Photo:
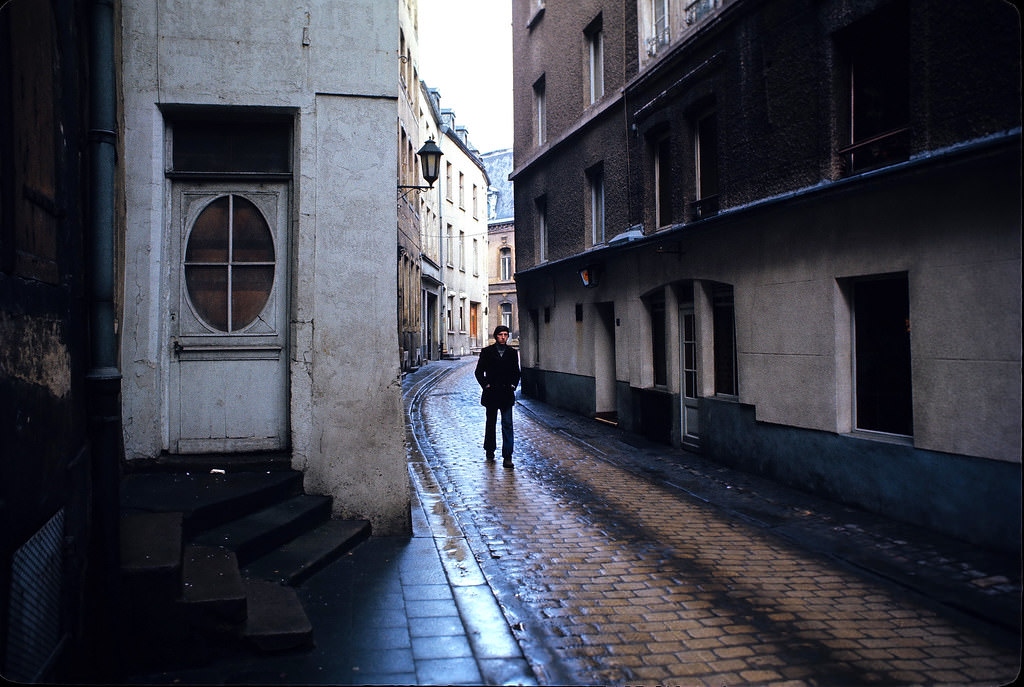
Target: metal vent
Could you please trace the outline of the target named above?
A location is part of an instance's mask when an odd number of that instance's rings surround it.
[[[3,673],[6,679],[18,682],[34,682],[38,680],[57,649],[60,639],[60,601],[63,572],[62,557],[62,544],[64,532],[64,512],[62,508],[42,528],[17,550],[12,561],[6,653]]]

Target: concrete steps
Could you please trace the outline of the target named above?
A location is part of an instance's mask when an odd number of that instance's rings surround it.
[[[329,520],[316,528],[288,542],[244,567],[242,571],[247,578],[267,580],[284,585],[296,586],[353,548],[370,535],[370,523],[363,520]]]
[[[227,473],[171,470],[162,465],[159,471],[126,475],[122,483],[121,559],[126,669],[139,670],[200,663],[212,656],[241,651],[280,651],[307,646],[313,641],[312,628],[296,592],[292,588],[369,536],[369,522],[331,520],[331,498],[301,493],[302,474],[289,470],[245,470]]]
[[[236,553],[240,564],[244,565],[266,554],[311,528],[329,519],[331,510],[331,501],[329,497],[300,494],[196,535],[193,539],[197,543],[209,546],[219,546]]]

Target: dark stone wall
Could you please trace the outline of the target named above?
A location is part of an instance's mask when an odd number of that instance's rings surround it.
[[[752,406],[713,399],[701,399],[702,450],[707,457],[734,468],[772,478],[787,485],[852,506],[930,528],[972,542],[1019,554],[1021,542],[1021,465],[928,451],[901,444],[756,422]]]
[[[594,399],[595,395],[594,379],[592,377],[548,371],[537,368],[524,368],[522,372],[521,391],[526,396],[581,415],[592,417],[595,411]]]
[[[87,211],[86,136],[87,81],[85,59],[87,21],[80,3],[14,0],[0,10],[0,524],[0,672],[12,679],[40,679],[44,682],[83,681],[83,672],[73,673],[75,660],[99,664],[101,660],[85,646],[94,629],[89,627],[88,598],[110,605],[109,600],[88,591],[92,487],[88,414],[90,403],[86,379],[89,362],[85,252],[85,219]],[[20,549],[38,557],[45,546],[22,547],[61,511],[64,525],[55,554],[61,558],[58,637],[18,637],[30,648],[17,657],[6,651],[11,615],[11,560]],[[53,611],[42,601],[53,589],[44,589],[27,600],[32,612],[45,615]],[[42,670],[40,675],[23,675],[24,670]]]
[[[653,228],[653,177],[651,140],[668,132],[673,145],[673,220],[678,223],[695,219],[686,204],[693,198],[693,119],[703,108],[712,107],[718,112],[718,154],[722,210],[843,176],[843,157],[836,152],[847,143],[845,66],[841,40],[843,32],[881,8],[905,2],[909,60],[910,156],[1020,127],[1020,20],[1012,4],[996,0],[949,4],[941,1],[865,0],[858,2],[818,2],[814,0],[784,0],[770,3],[735,3],[723,11],[719,21],[678,47],[626,88],[628,123],[636,132],[629,145],[634,220]]]

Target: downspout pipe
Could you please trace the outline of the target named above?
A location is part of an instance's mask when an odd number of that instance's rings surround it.
[[[121,378],[117,363],[114,294],[114,229],[116,146],[116,92],[114,72],[114,9],[112,0],[93,0],[91,19],[91,39],[89,160],[91,166],[89,267],[91,368],[90,375]]]
[[[113,680],[119,671],[120,559],[119,498],[121,458],[121,375],[117,363],[118,349],[115,328],[115,203],[117,98],[116,94],[114,44],[114,0],[93,0],[90,7],[89,129],[87,158],[90,172],[89,209],[87,239],[90,364],[87,379],[90,402],[89,426],[92,464],[91,473],[93,484],[91,557],[97,567],[96,590],[105,602],[93,605],[90,625],[97,635],[93,644],[98,653],[94,657],[98,671]]]

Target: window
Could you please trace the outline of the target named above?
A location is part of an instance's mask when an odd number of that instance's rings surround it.
[[[715,112],[711,111],[698,118],[694,127],[694,159],[695,181],[694,219],[699,219],[717,214],[719,207],[718,135],[717,117]]]
[[[452,267],[454,258],[453,251],[454,230],[451,224],[447,224],[447,229],[445,237],[446,257],[448,267]]]
[[[452,194],[453,180],[453,167],[451,163],[447,161],[446,166],[446,199],[451,202],[453,198]]]
[[[603,35],[601,14],[595,19],[584,32],[587,52],[588,67],[587,71],[588,79],[587,87],[588,97],[588,104],[593,104],[603,97],[604,93]]]
[[[464,173],[460,171],[458,177],[459,182],[458,187],[458,203],[460,208],[465,208],[465,180]]]
[[[906,3],[897,0],[848,28],[837,36],[841,60],[845,59],[844,104],[846,122],[839,152],[843,157],[843,163],[849,172],[857,172],[907,160],[909,156],[910,131],[909,74],[909,17]]]
[[[547,126],[546,119],[545,77],[543,75],[533,86],[535,105],[535,132],[537,146],[542,145],[547,141],[546,130]]]
[[[682,345],[683,389],[683,397],[688,398],[697,398],[697,361],[696,352],[697,348],[695,315],[692,308],[691,302],[687,311],[681,313],[681,320],[682,334],[681,341]]]
[[[655,148],[654,180],[655,190],[655,213],[656,225],[659,229],[672,223],[672,208],[671,177],[672,162],[671,139],[667,135],[657,141]]]
[[[406,156],[407,144],[407,135],[400,122],[399,129],[400,139],[398,149],[399,156],[398,165],[398,176],[400,185],[409,183],[407,174],[408,170],[408,165]]]
[[[712,288],[713,312],[713,331],[715,395],[738,396],[737,356],[736,349],[733,287],[729,285],[719,284]]]
[[[453,312],[454,308],[454,296],[448,296],[447,318],[448,330],[450,332],[454,332]]]
[[[403,86],[407,85],[405,64],[406,66],[406,43],[404,31],[400,29],[399,57],[400,71],[400,79]]]
[[[500,274],[500,281],[511,281],[512,277],[512,258],[511,249],[507,247],[502,247],[499,252]]]
[[[666,308],[664,292],[651,297],[649,304],[651,331],[653,376],[654,385],[662,387],[667,386],[667,352],[666,329]]]
[[[458,265],[460,270],[465,271],[466,264],[465,263],[465,232],[460,230],[458,240]]]
[[[546,262],[548,258],[548,231],[546,217],[546,198],[542,197],[535,201],[537,217],[537,262]]]
[[[909,293],[906,275],[857,281],[853,284],[855,389],[856,425],[858,429],[910,436],[913,432],[910,332]]]
[[[275,263],[275,249],[269,226],[259,209],[251,202],[239,196],[229,195],[217,198],[201,211],[190,231],[185,254],[184,273],[189,300],[197,315],[214,329],[223,332],[236,332],[244,329],[258,318],[270,296],[274,281]]]
[[[605,193],[603,169],[603,165],[598,165],[587,171],[590,200],[589,214],[592,245],[597,246],[605,243]]]
[[[472,242],[472,259],[473,275],[479,275],[479,250],[478,241],[475,237]]]
[[[508,327],[512,330],[512,324],[513,308],[511,303],[502,303],[500,306],[501,311],[500,316],[502,326]]]
[[[291,128],[289,123],[278,122],[198,121],[185,120],[174,124],[172,162],[174,171],[215,172],[288,172],[291,167]]]
[[[475,183],[472,186],[472,215],[474,218],[478,218],[478,187]]]
[[[651,18],[652,22],[650,28],[651,34],[647,41],[647,50],[649,57],[657,54],[659,47],[666,45],[670,42],[669,11],[669,0],[651,0]]]
[[[689,26],[698,22],[711,14],[722,5],[722,0],[691,0],[685,7],[684,21]]]
[[[461,297],[459,307],[459,331],[465,334],[466,328],[465,314],[466,308],[466,299]]]

